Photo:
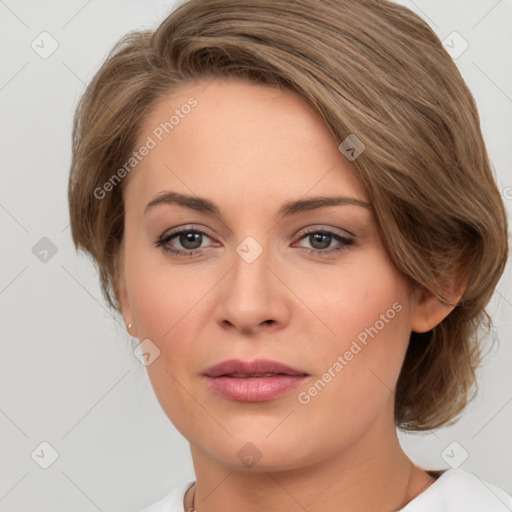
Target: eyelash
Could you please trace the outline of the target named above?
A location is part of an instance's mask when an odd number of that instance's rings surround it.
[[[188,228],[186,228],[163,235],[153,244],[158,248],[160,248],[164,251],[180,257],[191,257],[200,253],[204,249],[182,250],[172,249],[168,244],[173,239],[184,233],[191,233],[203,235],[210,238],[206,233],[200,230]],[[326,235],[341,243],[341,246],[327,249],[313,249],[305,247],[300,248],[311,254],[318,255],[323,255],[330,254],[342,251],[350,246],[355,244],[355,240],[327,230],[312,229],[304,233],[299,240],[300,241],[309,236],[316,234]]]

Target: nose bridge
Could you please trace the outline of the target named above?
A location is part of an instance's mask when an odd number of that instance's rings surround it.
[[[235,249],[235,255],[232,262],[234,266],[231,278],[230,292],[234,294],[242,307],[246,307],[250,305],[256,306],[258,302],[265,303],[265,298],[270,292],[270,280],[271,274],[267,267],[269,262],[269,251],[268,247],[264,247],[252,237],[246,237]]]

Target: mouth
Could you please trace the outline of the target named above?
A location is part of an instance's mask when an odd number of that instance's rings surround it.
[[[246,402],[261,402],[276,398],[288,392],[302,383],[310,375],[304,371],[293,368],[280,362],[264,359],[260,359],[252,361],[246,361],[231,359],[220,363],[209,368],[203,373],[211,389],[216,393],[231,400]]]
[[[220,377],[249,378],[253,377],[256,378],[273,377],[277,375],[287,375],[289,376],[308,375],[305,371],[299,370],[279,362],[266,359],[259,359],[251,361],[246,361],[235,359],[231,359],[219,363],[207,369],[203,374],[213,378]]]

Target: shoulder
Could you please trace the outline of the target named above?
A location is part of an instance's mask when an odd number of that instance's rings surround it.
[[[179,485],[162,498],[140,511],[141,512],[184,512],[183,502],[186,491],[193,485],[194,481],[190,481]]]
[[[486,482],[475,475],[459,469],[451,469],[443,472],[435,482],[399,512],[500,512],[510,512],[512,508],[512,497],[502,489]]]

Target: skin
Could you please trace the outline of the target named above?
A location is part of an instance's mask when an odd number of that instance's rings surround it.
[[[411,331],[424,332],[434,327],[451,311],[422,289],[416,288],[397,270],[384,248],[371,208],[352,205],[330,206],[282,218],[275,215],[284,202],[308,197],[342,195],[368,202],[367,193],[319,115],[295,94],[230,78],[184,86],[157,104],[141,125],[140,143],[192,95],[199,103],[137,166],[124,184],[125,226],[117,286],[124,321],[134,324],[129,332],[141,340],[150,339],[161,353],[146,369],[163,411],[190,443],[196,478],[195,508],[200,512],[234,509],[246,512],[266,510],[315,511],[345,511],[396,510],[432,484],[434,479],[410,462],[398,443],[393,415],[394,391]],[[270,358],[302,370],[311,375],[303,385],[276,399],[258,403],[230,401],[210,390],[201,374],[207,367],[229,358],[245,359]],[[308,404],[301,404],[296,397],[320,378],[361,332],[376,322],[396,302],[403,308]],[[180,226],[205,231],[200,247],[192,257],[174,256],[154,244],[163,235]],[[222,219],[175,204],[161,204],[144,213],[145,205],[164,190],[208,198],[220,207]],[[252,263],[247,263],[235,250],[248,235],[254,238],[264,250]],[[332,238],[320,243],[304,233],[306,226],[350,237],[356,242],[345,247]],[[256,446],[262,458],[248,469],[236,454],[249,442]],[[167,244],[187,253],[179,235]],[[191,493],[187,493],[185,508],[191,507]],[[324,250],[324,254],[311,254],[308,249]],[[334,246],[342,249],[326,254]]]

